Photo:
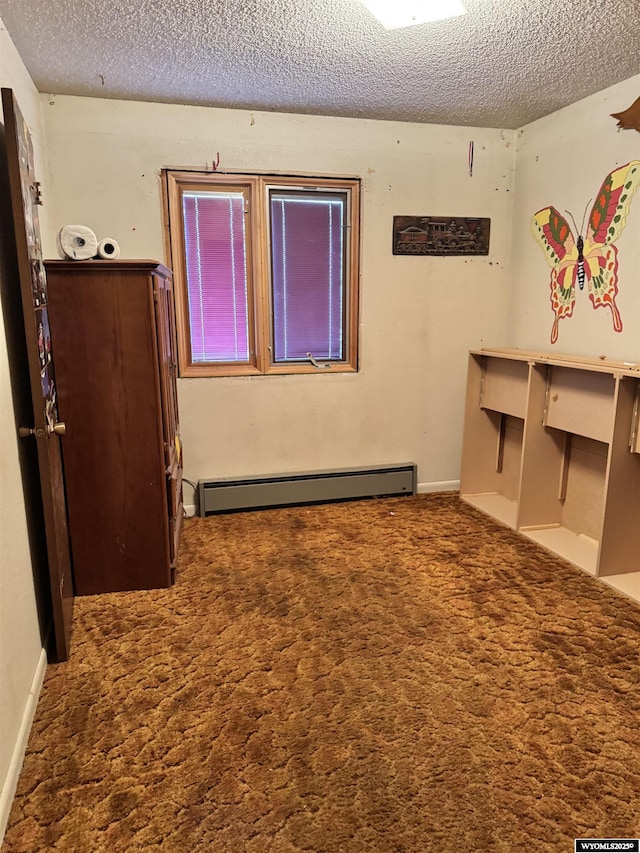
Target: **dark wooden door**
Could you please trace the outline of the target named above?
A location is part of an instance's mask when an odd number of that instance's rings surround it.
[[[37,448],[53,615],[53,647],[57,661],[68,659],[73,607],[73,589],[60,435],[64,433],[64,425],[59,422],[53,356],[49,327],[47,285],[42,255],[38,214],[39,184],[35,179],[32,141],[12,90],[2,88],[2,96],[12,213],[14,219],[19,279],[25,330],[34,422],[20,427],[21,440],[35,441]]]

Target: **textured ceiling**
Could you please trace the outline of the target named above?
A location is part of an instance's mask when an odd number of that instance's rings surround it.
[[[469,13],[455,19],[393,31],[387,31],[355,0],[115,0],[0,0],[0,15],[40,91],[51,93],[434,123],[515,128],[640,72],[640,1],[632,0],[463,0]]]

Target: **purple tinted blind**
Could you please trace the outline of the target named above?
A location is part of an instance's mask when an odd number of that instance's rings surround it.
[[[241,192],[183,193],[183,208],[192,362],[247,362],[249,357],[247,266],[245,235],[244,196]]]
[[[344,269],[345,265],[344,228],[347,198],[345,193],[325,194],[271,190],[270,196],[274,357],[275,362],[305,359],[308,352],[318,359],[341,360],[344,356],[343,326],[344,312]]]

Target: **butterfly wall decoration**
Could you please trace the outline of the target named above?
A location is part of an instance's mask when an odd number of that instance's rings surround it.
[[[626,129],[634,129],[640,132],[640,97],[638,97],[629,108],[619,113],[611,114],[612,117],[618,119],[617,130]]]
[[[558,210],[552,206],[546,207],[534,214],[531,224],[533,234],[540,245],[551,268],[550,301],[555,316],[551,334],[551,343],[557,342],[559,320],[572,316],[576,298],[576,283],[580,291],[587,282],[588,294],[594,308],[606,307],[611,311],[614,331],[621,332],[623,327],[616,301],[618,290],[618,250],[614,244],[624,229],[633,195],[640,184],[640,160],[635,160],[607,174],[590,211],[585,234],[576,226],[572,214],[566,211],[573,222],[577,237],[573,235],[570,225]]]

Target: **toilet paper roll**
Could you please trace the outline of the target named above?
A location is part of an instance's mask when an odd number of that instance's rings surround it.
[[[58,247],[62,257],[64,257],[75,260],[86,260],[95,257],[98,247],[98,243],[96,235],[89,227],[82,225],[68,225],[61,228],[58,237]]]
[[[99,257],[105,259],[118,258],[120,254],[120,247],[117,241],[112,238],[104,238],[99,243],[97,249],[97,253]]]

